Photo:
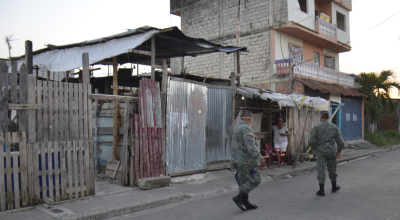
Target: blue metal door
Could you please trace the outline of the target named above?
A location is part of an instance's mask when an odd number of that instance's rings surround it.
[[[342,97],[341,99],[344,106],[340,107],[342,108],[341,114],[342,112],[341,119],[341,132],[344,140],[351,140],[362,139],[362,124],[361,119],[362,121],[361,107],[362,103],[361,99],[347,98]]]

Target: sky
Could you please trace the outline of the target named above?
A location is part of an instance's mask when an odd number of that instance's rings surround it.
[[[0,44],[0,58],[8,57],[8,50],[4,37],[13,35],[11,55],[19,56],[24,54],[24,40],[31,40],[33,44],[33,50],[41,49],[47,44],[61,45],[94,39],[126,31],[126,29],[132,29],[146,25],[162,28],[173,26],[180,26],[180,17],[169,14],[169,0],[116,0],[112,1],[98,0],[70,0],[66,1],[44,0],[0,0],[0,36],[4,39]],[[380,25],[377,25],[400,10],[400,0],[353,0],[353,9],[350,13],[350,35],[352,50],[348,52],[340,54],[340,71],[347,73],[375,72],[390,69],[399,75],[398,79],[400,82],[400,13]]]

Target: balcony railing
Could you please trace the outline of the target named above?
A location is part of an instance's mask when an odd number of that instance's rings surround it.
[[[319,31],[317,27],[317,31],[321,33],[324,33],[332,37],[337,38],[337,28],[336,26],[331,24],[332,23],[326,22],[326,21],[319,18],[315,18],[317,24],[316,25],[316,26],[319,27]]]
[[[318,81],[322,81],[340,84],[353,87],[355,86],[355,79],[351,75],[331,69],[324,67],[320,67],[315,64],[293,59],[288,59],[284,60],[275,60],[276,66],[276,74],[279,75],[290,74],[291,62],[293,62],[294,66],[293,71],[293,75],[296,76],[310,78]]]

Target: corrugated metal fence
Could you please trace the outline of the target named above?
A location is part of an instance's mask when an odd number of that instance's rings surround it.
[[[167,174],[179,173],[197,170],[204,170],[206,167],[206,155],[205,151],[206,135],[205,131],[207,107],[207,86],[181,81],[170,80],[167,98],[166,143],[166,160]]]
[[[208,87],[208,101],[207,124],[207,139],[206,150],[207,162],[210,162],[222,160],[229,160],[231,157],[232,128],[233,106],[232,89],[218,88]]]
[[[182,79],[172,78],[169,83],[168,93],[166,139],[166,152],[167,174],[185,173],[185,172],[205,170],[207,167],[207,162],[226,160],[230,160],[231,154],[232,114],[233,106],[233,93],[231,88],[223,86],[214,86]]]

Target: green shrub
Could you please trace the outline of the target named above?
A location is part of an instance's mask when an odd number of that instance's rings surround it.
[[[376,145],[381,147],[386,146],[390,146],[400,144],[400,134],[396,131],[391,130],[383,131],[379,131],[372,133],[367,130],[365,130],[365,140],[366,140]]]

